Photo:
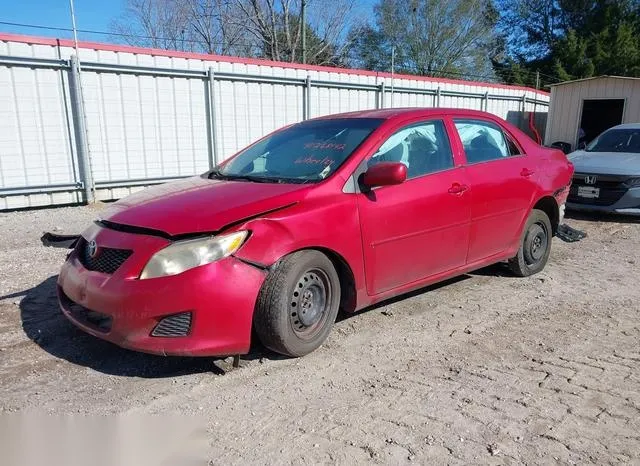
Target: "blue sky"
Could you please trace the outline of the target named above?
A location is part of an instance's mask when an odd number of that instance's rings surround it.
[[[63,28],[71,28],[72,23],[70,13],[69,0],[0,0],[0,22],[8,22],[32,24]],[[74,0],[77,28],[90,30],[109,31],[109,22],[122,13],[124,6],[124,0]],[[28,28],[0,24],[0,31],[5,32],[39,36],[46,36],[62,38],[69,38],[73,36],[70,32]],[[94,40],[105,41],[109,39],[104,36],[85,34],[80,34],[80,38],[86,40]]]

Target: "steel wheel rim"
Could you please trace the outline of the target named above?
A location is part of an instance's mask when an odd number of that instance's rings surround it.
[[[319,334],[324,327],[328,317],[332,299],[332,292],[331,283],[326,273],[320,269],[314,268],[304,272],[294,286],[289,299],[289,320],[291,327],[296,335],[300,338],[306,340],[312,339]]]
[[[542,223],[539,222],[532,225],[528,230],[524,245],[525,261],[529,266],[538,264],[544,257],[548,248],[548,238],[549,238],[546,226]]]

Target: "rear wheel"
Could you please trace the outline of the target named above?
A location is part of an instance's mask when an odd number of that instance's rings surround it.
[[[286,257],[276,265],[267,278],[259,294],[254,320],[254,327],[260,341],[268,348],[279,353],[295,357],[307,354],[318,348],[326,339],[335,321],[339,309],[341,288],[338,275],[331,261],[319,251],[308,250],[294,253]]]
[[[552,229],[550,220],[546,213],[542,210],[534,209],[530,214],[524,229],[524,233],[522,238],[520,247],[516,256],[509,260],[509,266],[513,273],[521,277],[526,277],[537,273],[544,269],[550,253],[552,236]]]

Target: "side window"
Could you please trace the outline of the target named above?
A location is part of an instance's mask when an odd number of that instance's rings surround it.
[[[400,162],[407,166],[407,175],[408,179],[454,167],[452,152],[444,124],[440,119],[409,126],[398,131],[385,141],[369,161],[369,166],[385,161]]]
[[[512,156],[519,155],[523,154],[523,152],[515,142],[512,138],[505,134],[510,154]]]
[[[476,120],[463,120],[455,119],[454,123],[462,141],[468,163],[470,164],[500,159],[512,155],[504,134],[498,126],[492,123]]]

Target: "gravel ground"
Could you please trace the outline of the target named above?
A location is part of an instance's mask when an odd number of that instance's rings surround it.
[[[620,218],[570,218],[567,223],[588,233],[588,237],[577,244],[554,240],[550,263],[543,273],[524,280],[513,277],[501,266],[494,266],[339,320],[325,346],[301,359],[283,359],[260,349],[243,359],[241,369],[229,370],[228,360],[162,358],[126,351],[79,332],[60,315],[55,300],[55,278],[66,252],[41,246],[38,239],[44,230],[78,233],[97,215],[96,208],[80,207],[0,214],[0,412],[164,414],[169,413],[197,415],[206,422],[206,456],[211,464],[420,463],[424,464],[463,463],[513,464],[518,463],[572,464],[640,463],[640,271],[640,224]]]

